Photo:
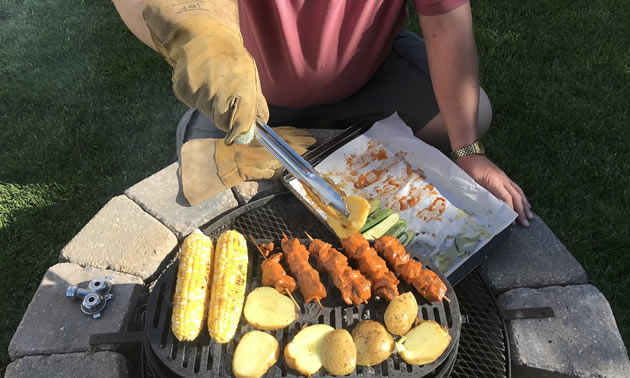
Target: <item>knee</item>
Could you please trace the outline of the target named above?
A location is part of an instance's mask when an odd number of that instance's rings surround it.
[[[489,129],[491,124],[492,118],[492,107],[489,99],[483,88],[480,88],[479,106],[478,113],[478,134],[480,138],[485,135]]]

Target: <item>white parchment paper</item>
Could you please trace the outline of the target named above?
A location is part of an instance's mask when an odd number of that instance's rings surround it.
[[[401,219],[408,221],[408,228],[416,231],[416,237],[408,249],[411,254],[422,254],[429,257],[447,276],[485,245],[493,237],[513,222],[518,215],[504,203],[478,184],[441,152],[413,136],[411,129],[395,114],[374,124],[368,131],[334,152],[315,167],[319,173],[331,179],[348,195],[358,195],[370,201],[378,198],[383,202],[383,206],[399,212]],[[309,201],[300,182],[294,179],[289,184]]]

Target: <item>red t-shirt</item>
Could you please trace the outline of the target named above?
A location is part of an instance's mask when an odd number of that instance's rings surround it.
[[[373,74],[391,49],[392,40],[404,25],[407,14],[405,0],[239,0],[240,27],[245,46],[256,61],[264,95],[270,104],[296,108],[339,101],[357,91]],[[469,0],[414,0],[419,14],[424,15],[440,14],[457,7]]]

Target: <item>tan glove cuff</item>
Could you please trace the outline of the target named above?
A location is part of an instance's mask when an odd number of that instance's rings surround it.
[[[169,56],[168,51],[172,49],[172,44],[177,40],[188,40],[196,35],[221,30],[226,33],[232,34],[242,45],[242,38],[240,33],[237,4],[232,0],[200,0],[193,3],[183,3],[179,0],[145,0],[143,12],[143,18],[151,33],[154,42],[162,55]]]
[[[217,140],[213,139],[198,139],[189,141],[182,146],[181,153],[181,169],[180,173],[183,193],[189,203],[193,206],[206,200],[230,188],[224,184],[223,180],[218,171],[218,166],[213,162],[216,151]],[[223,144],[220,140],[218,144]]]

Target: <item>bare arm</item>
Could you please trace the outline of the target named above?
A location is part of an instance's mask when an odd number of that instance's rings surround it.
[[[473,33],[470,3],[466,3],[444,14],[433,16],[419,16],[426,46],[433,86],[441,115],[445,123],[452,151],[471,144],[479,138],[477,125],[479,98],[479,83],[477,53]],[[456,160],[456,164],[476,181],[517,212],[519,224],[527,227],[533,216],[530,205],[522,189],[491,161],[484,155],[469,155]]]
[[[157,51],[156,47],[151,38],[150,32],[143,19],[142,12],[143,10],[144,0],[112,0],[121,18],[132,33],[141,41],[148,46]]]
[[[472,27],[472,17],[469,3],[466,3],[446,13],[434,16],[420,16],[420,20],[427,51],[432,81],[438,105],[446,126],[452,150],[469,145],[478,139],[477,130],[477,117],[479,98],[479,84],[477,54]]]

